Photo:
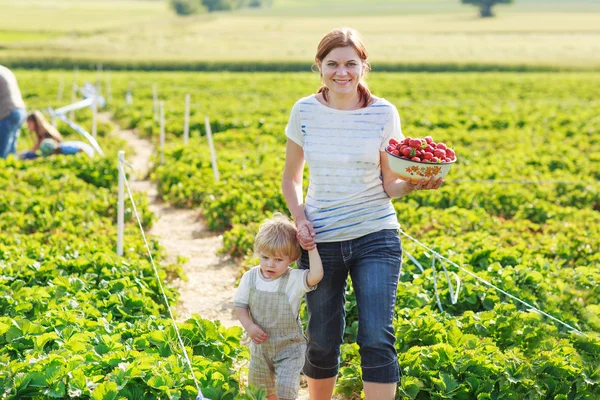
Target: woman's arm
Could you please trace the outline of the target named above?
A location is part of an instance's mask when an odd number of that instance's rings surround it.
[[[305,163],[303,149],[296,143],[288,138],[286,146],[286,155],[284,172],[283,173],[281,186],[283,195],[289,210],[294,220],[298,222],[306,218],[304,213],[303,200],[303,172]]]
[[[387,154],[384,152],[380,152],[380,162],[383,180],[383,185],[385,193],[391,198],[398,198],[403,197],[415,190],[432,189],[438,189],[443,182],[443,178],[439,178],[438,180],[428,179],[429,180],[421,179],[417,184],[413,184],[408,181],[401,179],[392,171],[388,161]]]
[[[282,192],[289,210],[298,229],[298,238],[302,247],[307,250],[312,250],[315,246],[314,241],[315,233],[312,224],[306,217],[304,212],[303,195],[303,174],[305,162],[303,148],[293,141],[288,138],[286,146],[286,153],[285,166],[281,182]]]

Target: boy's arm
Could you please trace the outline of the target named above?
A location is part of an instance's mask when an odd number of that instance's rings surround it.
[[[260,344],[267,340],[268,336],[258,325],[254,323],[250,316],[248,308],[238,307],[236,305],[236,315],[239,320],[246,331],[248,335],[255,344]]]
[[[322,280],[324,272],[323,271],[323,267],[321,258],[317,248],[313,248],[315,249],[308,251],[309,257],[309,271],[307,275],[307,282],[308,286],[314,286],[318,284]]]

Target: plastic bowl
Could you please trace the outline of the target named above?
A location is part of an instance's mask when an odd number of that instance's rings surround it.
[[[448,173],[452,164],[456,162],[456,159],[450,162],[440,163],[432,163],[416,161],[393,155],[386,150],[388,157],[389,164],[393,172],[394,172],[401,178],[409,181],[413,184],[417,183],[422,179],[428,180],[429,178],[438,179],[446,176]]]

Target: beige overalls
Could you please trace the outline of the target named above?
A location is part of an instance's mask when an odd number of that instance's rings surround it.
[[[256,387],[262,387],[267,390],[268,395],[275,394],[280,398],[297,399],[301,371],[305,362],[306,342],[299,318],[295,316],[285,291],[289,280],[290,269],[279,278],[279,284],[277,292],[264,292],[256,289],[257,274],[261,271],[257,267],[250,273],[249,310],[254,322],[261,327],[268,336],[266,341],[258,345],[252,342],[250,346],[251,356],[249,371],[249,384]]]

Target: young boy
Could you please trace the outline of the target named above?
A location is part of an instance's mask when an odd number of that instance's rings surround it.
[[[267,400],[290,400],[297,399],[301,373],[305,360],[306,342],[299,317],[299,310],[302,298],[306,292],[314,290],[323,277],[323,266],[317,249],[309,251],[310,268],[306,270],[291,269],[290,265],[300,257],[301,250],[296,236],[298,232],[293,223],[282,214],[276,213],[273,217],[262,224],[255,238],[254,251],[260,259],[260,265],[244,273],[234,299],[237,316],[251,340],[250,350],[249,385],[256,387],[262,387],[268,392]]]

